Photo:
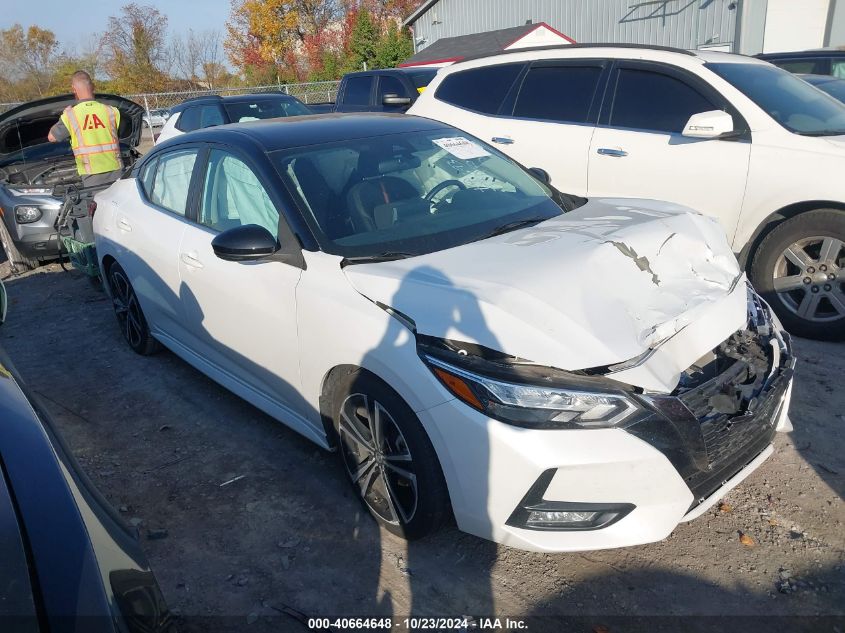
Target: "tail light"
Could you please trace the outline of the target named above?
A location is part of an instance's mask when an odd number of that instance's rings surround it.
[[[93,218],[97,209],[97,205],[96,201],[92,200],[88,202],[88,213],[89,217]]]

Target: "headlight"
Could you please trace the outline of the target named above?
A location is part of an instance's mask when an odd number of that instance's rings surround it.
[[[42,212],[40,208],[36,206],[27,205],[15,206],[15,215],[16,219],[19,224],[25,224],[38,221],[42,216]]]
[[[546,429],[577,428],[603,428],[618,427],[642,410],[633,398],[622,390],[592,388],[598,386],[598,382],[610,383],[599,379],[590,379],[547,368],[547,378],[538,377],[536,384],[506,380],[481,373],[423,352],[421,357],[449,391],[463,402],[493,418],[522,427]],[[558,383],[571,378],[572,386]],[[549,380],[553,375],[557,380]]]

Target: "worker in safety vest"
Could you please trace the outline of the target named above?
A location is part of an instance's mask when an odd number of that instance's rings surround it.
[[[72,76],[72,90],[77,100],[77,104],[66,107],[59,120],[51,129],[48,135],[48,141],[55,142],[69,140],[76,162],[78,172],[82,178],[83,187],[89,187],[108,183],[118,179],[122,173],[123,163],[120,151],[118,130],[120,121],[120,113],[117,108],[97,102],[94,98],[94,87],[92,79],[86,71],[78,70]]]

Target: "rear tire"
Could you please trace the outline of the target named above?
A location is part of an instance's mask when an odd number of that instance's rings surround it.
[[[794,335],[821,340],[845,340],[845,212],[833,209],[820,209],[807,212],[783,222],[767,235],[754,254],[750,270],[752,283],[772,307],[787,330]]]
[[[374,375],[364,370],[359,370],[342,378],[335,389],[333,401],[333,417],[341,461],[356,493],[379,524],[392,533],[409,540],[421,538],[439,529],[451,514],[449,495],[437,455],[422,425],[413,411],[395,391]]]
[[[132,350],[141,355],[151,355],[160,349],[161,345],[151,334],[146,320],[137,297],[127,275],[120,265],[115,262],[109,266],[107,274],[115,313],[123,335]]]
[[[0,242],[2,246],[10,265],[10,273],[18,275],[37,268],[40,264],[37,259],[27,257],[21,254],[15,245],[8,230],[3,219],[0,217]]]

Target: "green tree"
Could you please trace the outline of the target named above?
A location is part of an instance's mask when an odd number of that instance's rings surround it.
[[[376,45],[374,60],[375,67],[380,68],[390,68],[395,67],[406,59],[413,55],[413,44],[409,33],[404,29],[400,31],[395,21],[390,20],[388,28],[378,41]]]
[[[120,15],[109,17],[108,28],[103,37],[104,50],[107,60],[106,68],[112,80],[114,88],[124,93],[137,91],[148,92],[159,90],[166,86],[168,79],[163,69],[167,61],[167,49],[165,39],[167,17],[154,7],[131,3],[122,7]]]
[[[30,26],[26,30],[18,23],[7,29],[0,30],[0,75],[5,77],[10,86],[14,86],[19,98],[26,99],[43,96],[49,92],[55,78],[55,67],[58,57],[58,43],[53,32],[36,26]]]
[[[373,68],[374,66],[379,38],[379,32],[366,7],[362,7],[356,15],[349,39],[348,71],[363,70],[365,63],[367,68]]]

